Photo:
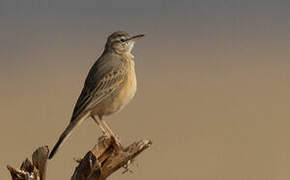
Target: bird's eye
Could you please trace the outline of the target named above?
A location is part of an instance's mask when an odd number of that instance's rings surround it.
[[[121,42],[125,42],[125,39],[121,38],[123,39],[120,39]]]

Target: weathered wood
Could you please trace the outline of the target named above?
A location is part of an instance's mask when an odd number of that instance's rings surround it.
[[[91,151],[88,152],[76,168],[71,180],[105,180],[108,176],[112,174],[120,168],[126,166],[139,154],[143,151],[151,146],[152,142],[148,140],[143,140],[134,143],[129,146],[123,150],[122,148],[116,148],[115,143],[111,138],[102,137],[94,147]]]
[[[38,148],[32,155],[32,162],[27,158],[24,160],[19,169],[14,168],[9,165],[7,165],[8,170],[9,170],[12,177],[12,180],[45,180],[46,169],[46,165],[49,152],[49,150],[47,146],[45,146]]]
[[[147,140],[142,140],[134,143],[125,148],[116,148],[116,143],[112,138],[104,137],[100,137],[98,142],[79,162],[79,164],[76,168],[71,180],[104,180],[110,175],[122,167],[126,168],[129,163],[139,154],[143,151],[151,146],[152,142]],[[32,155],[32,161],[27,158],[24,160],[19,169],[14,168],[9,165],[7,167],[11,174],[12,180],[46,180],[46,172],[47,162],[49,151],[48,146],[44,146],[37,149]]]

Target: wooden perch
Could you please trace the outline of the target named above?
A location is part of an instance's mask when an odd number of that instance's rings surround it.
[[[127,168],[128,164],[139,154],[143,151],[151,146],[152,142],[148,140],[142,140],[134,143],[123,149],[116,148],[116,143],[111,138],[105,137],[101,137],[96,145],[79,161],[79,165],[77,166],[71,179],[72,180],[104,180],[110,175],[122,167]],[[27,158],[21,165],[20,169],[16,169],[7,164],[8,171],[9,170],[13,180],[45,180],[47,159],[48,159],[49,150],[47,146],[44,146],[37,149],[32,155],[32,162]]]
[[[134,143],[124,149],[124,150],[116,148],[115,143],[111,138],[101,137],[99,140],[98,144],[96,144],[92,150],[87,153],[76,168],[71,180],[103,180],[116,171],[121,167],[125,167],[139,154],[143,151],[151,146],[152,142],[148,140],[143,140]]]

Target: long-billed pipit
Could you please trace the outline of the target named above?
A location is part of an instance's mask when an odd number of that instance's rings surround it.
[[[52,158],[63,141],[67,139],[74,128],[84,120],[90,117],[98,124],[104,134],[113,138],[118,146],[121,146],[119,141],[107,124],[103,119],[103,116],[112,114],[122,109],[134,96],[136,92],[136,86],[135,65],[131,51],[134,45],[135,40],[144,36],[143,34],[132,36],[125,32],[121,31],[117,31],[110,35],[107,40],[103,53],[91,68],[85,81],[83,89],[78,99],[74,108],[70,123],[68,125],[59,138],[49,156],[49,160]]]

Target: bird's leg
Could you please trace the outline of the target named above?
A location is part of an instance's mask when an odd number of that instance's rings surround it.
[[[102,132],[105,136],[110,137],[110,134],[103,125],[100,120],[101,119],[98,119],[94,116],[93,115],[91,116],[92,118],[97,124],[100,128]]]
[[[119,139],[113,132],[106,122],[103,119],[102,121],[102,116],[99,116],[98,120],[95,116],[91,116],[101,129],[104,135],[108,137],[112,137],[115,142],[115,144],[118,146],[114,148],[118,149],[122,149],[122,147]]]
[[[118,147],[116,148],[122,149],[122,146],[120,141],[117,135],[115,134],[114,133],[109,126],[105,121],[101,119],[100,122],[101,120],[101,122],[108,131],[113,138]]]

